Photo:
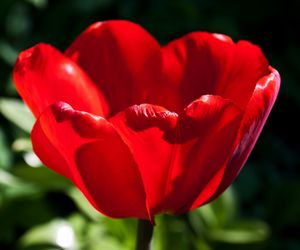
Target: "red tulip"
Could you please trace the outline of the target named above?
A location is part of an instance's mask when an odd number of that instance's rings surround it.
[[[280,82],[280,77],[277,71],[269,66],[259,47],[245,41],[234,42],[225,35],[195,32],[186,35],[162,47],[158,43],[151,35],[138,25],[127,21],[109,21],[95,23],[77,37],[64,54],[47,44],[39,44],[20,53],[13,74],[15,84],[21,96],[38,119],[31,134],[34,151],[46,166],[70,179],[83,193],[97,210],[111,217],[136,217],[146,219],[152,219],[154,215],[164,212],[183,213],[207,203],[222,193],[233,181],[245,163],[264,125],[278,93]]]

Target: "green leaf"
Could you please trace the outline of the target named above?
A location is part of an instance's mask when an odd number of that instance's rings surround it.
[[[14,187],[20,185],[21,181],[17,178],[12,175],[8,172],[0,169],[0,188],[1,186],[10,187]]]
[[[86,236],[87,228],[89,227],[90,223],[85,216],[84,217],[81,213],[75,212],[68,218],[68,220],[72,227],[74,231],[77,241],[79,249],[85,249],[86,242],[87,242]]]
[[[17,57],[18,53],[12,46],[5,41],[4,40],[0,40],[0,58],[1,58],[8,64],[12,66],[14,64]]]
[[[209,238],[213,241],[232,244],[248,244],[259,243],[265,241],[269,238],[270,234],[270,230],[267,224],[261,221],[248,220],[250,221],[242,220],[244,221],[238,221],[229,226],[225,228],[220,229],[216,229],[209,231]]]
[[[126,243],[122,242],[116,234],[112,234],[111,231],[112,227],[106,223],[105,216],[103,221],[97,222],[90,221],[86,216],[83,216],[83,214],[75,213],[70,216],[68,220],[71,224],[75,233],[79,249],[98,250],[98,249],[117,250],[121,250],[134,249],[133,245],[129,246]],[[115,220],[111,219],[107,219],[107,221],[117,221],[122,223],[123,219]]]
[[[20,240],[20,246],[24,248],[24,247],[28,247],[34,245],[43,245],[48,244],[54,246],[59,247],[59,249],[64,249],[68,250],[72,249],[77,249],[77,242],[75,236],[74,231],[71,225],[68,221],[60,219],[56,219],[51,222],[34,227],[25,233]]]
[[[84,196],[77,188],[73,187],[71,187],[68,191],[67,193],[72,199],[75,203],[81,212],[82,212],[89,218],[94,221],[99,221],[102,217],[103,219],[103,215],[101,214],[94,208],[93,207]]]
[[[7,142],[5,134],[3,131],[2,127],[0,127],[0,169],[9,169],[12,163],[12,153],[10,149],[9,151],[9,145],[8,147]]]
[[[25,0],[28,2],[35,6],[35,7],[40,9],[44,9],[46,8],[48,4],[48,0]]]
[[[31,141],[29,137],[25,137],[27,138],[18,138],[13,142],[12,146],[12,150],[14,150],[16,152],[27,152],[32,151],[32,145]]]
[[[135,239],[137,224],[137,220],[128,218],[126,219],[114,219],[106,217],[103,217],[101,221],[100,220],[98,224],[106,225],[105,226],[107,234],[111,235],[119,241],[123,246],[127,246],[126,250],[127,249],[133,249],[135,245]]]
[[[213,250],[209,245],[209,244],[202,239],[196,239],[194,245],[195,245],[195,249],[198,250]]]
[[[1,113],[10,121],[26,132],[30,133],[32,128],[35,121],[35,119],[29,110],[26,106],[21,100],[10,98],[1,98],[0,101],[0,113]]]
[[[121,244],[118,240],[114,235],[107,234],[106,231],[105,225],[101,223],[93,223],[89,225],[86,237],[86,240],[85,249],[94,250],[104,249],[107,250],[124,250],[129,249],[131,248],[126,248],[124,244]]]
[[[83,222],[81,218],[72,218],[72,221],[76,221],[76,232],[78,235],[78,232],[86,233],[86,235],[77,237],[79,239],[84,239],[82,244],[86,247],[81,247],[83,248],[91,250],[106,249],[116,250],[129,249],[133,249],[135,244],[136,223],[136,219],[114,219],[106,217],[93,208],[81,192],[77,188],[73,187],[74,188],[70,188],[68,193],[77,205],[80,211],[90,219],[88,225]],[[78,225],[84,226],[84,229],[82,231]]]
[[[33,168],[26,165],[18,165],[13,169],[12,173],[17,177],[18,177],[24,181],[33,184],[37,187],[44,190],[64,190],[69,187],[73,185],[72,184],[68,179],[43,166],[41,167],[37,167]]]
[[[199,235],[203,234],[203,231],[214,228],[221,228],[228,224],[228,223],[232,222],[236,214],[236,198],[232,187],[230,187],[219,197],[214,201],[199,208],[193,211],[188,214],[189,220],[195,231],[199,233]]]
[[[30,195],[28,196],[35,194],[39,192],[35,186],[29,183],[27,183],[20,179],[14,176],[8,172],[0,169],[0,198],[3,202],[13,198],[21,197],[23,196]]]
[[[32,22],[33,22],[29,6],[22,1],[18,1],[14,3],[16,4],[11,5],[8,12],[7,13],[6,18],[6,22],[3,23],[7,36],[8,37],[21,38],[23,37],[31,31],[32,27]]]
[[[211,206],[212,211],[215,215],[217,222],[218,227],[222,227],[226,225],[232,221],[236,215],[237,208],[236,201],[236,195],[234,191],[233,187],[229,187],[224,193],[215,200],[206,206]]]

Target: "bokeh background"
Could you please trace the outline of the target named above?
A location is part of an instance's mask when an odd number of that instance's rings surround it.
[[[45,250],[56,249],[117,250],[134,249],[136,223],[134,219],[118,220],[108,219],[94,211],[80,194],[70,183],[41,165],[32,153],[29,137],[33,119],[20,100],[13,86],[11,77],[12,67],[19,52],[41,41],[49,43],[62,50],[66,49],[69,43],[90,24],[96,21],[111,19],[129,19],[142,25],[147,29],[163,44],[190,31],[203,30],[228,34],[235,40],[246,39],[259,45],[272,65],[282,74],[282,84],[278,100],[272,112],[264,130],[247,164],[231,188],[215,202],[182,216],[176,217],[168,215],[158,216],[154,244],[154,250],[183,249],[191,250],[246,249],[295,250],[300,249],[300,166],[299,133],[300,125],[298,120],[300,113],[300,14],[300,1],[287,0],[283,1],[259,0],[246,1],[230,0],[226,1],[218,0],[117,0],[0,0],[0,250],[29,249]]]

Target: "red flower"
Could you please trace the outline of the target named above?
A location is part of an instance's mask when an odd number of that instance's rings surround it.
[[[32,141],[34,150],[46,166],[70,179],[84,194],[97,210],[111,217],[126,217],[151,218],[156,214],[166,211],[176,213],[182,213],[198,207],[212,200],[224,191],[236,177],[247,159],[259,135],[276,98],[279,89],[280,79],[278,72],[270,66],[258,47],[244,40],[234,44],[228,36],[203,32],[193,32],[162,47],[142,27],[127,21],[108,21],[93,24],[74,41],[64,54],[49,45],[39,44],[21,53],[14,69],[14,81],[21,96],[38,119],[32,131]]]

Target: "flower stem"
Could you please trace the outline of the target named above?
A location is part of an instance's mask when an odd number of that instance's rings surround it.
[[[136,250],[151,250],[151,241],[153,233],[153,225],[149,220],[145,220],[139,219],[138,222],[137,237],[136,246]]]

